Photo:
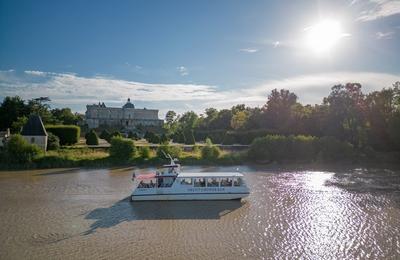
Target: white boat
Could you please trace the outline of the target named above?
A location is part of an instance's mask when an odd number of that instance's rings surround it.
[[[242,174],[238,172],[191,172],[189,173],[181,172],[181,167],[171,158],[171,163],[162,167],[154,173],[150,173],[137,175],[133,174],[134,188],[131,197],[131,201],[164,200],[231,200],[244,198],[249,195],[249,189],[246,184]]]

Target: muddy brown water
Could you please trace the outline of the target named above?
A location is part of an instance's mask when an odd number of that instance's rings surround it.
[[[131,168],[121,169],[67,169],[9,172],[0,172],[0,259],[272,259],[356,259],[400,259],[400,171],[381,169],[354,169],[327,171],[288,170],[241,167],[252,194],[244,201],[130,202],[127,198],[131,191]],[[234,167],[207,168],[203,167],[184,167],[188,171],[232,171]]]

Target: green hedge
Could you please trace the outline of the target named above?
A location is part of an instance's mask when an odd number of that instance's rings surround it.
[[[111,144],[109,152],[110,154],[110,158],[111,158],[117,161],[127,161],[131,159],[132,159],[135,154],[136,150],[134,143],[131,139],[124,138],[117,136],[112,138],[110,142]]]
[[[317,148],[316,144],[317,138],[310,136],[290,136],[288,137],[280,135],[266,135],[268,136],[256,138],[251,145],[248,153],[249,159],[253,160],[270,161],[268,162],[289,160],[300,161],[311,161],[316,158],[317,154]]]
[[[90,130],[85,136],[87,146],[88,145],[98,145],[99,143],[99,141],[97,133],[92,129],[93,130]]]
[[[211,160],[215,160],[218,159],[221,153],[221,150],[216,146],[214,146],[209,138],[206,139],[206,144],[201,150],[201,155],[203,159]]]
[[[60,140],[60,144],[63,145],[72,145],[78,143],[80,135],[80,127],[73,125],[48,125],[45,127],[46,131],[50,132],[57,136]]]
[[[106,130],[102,130],[101,135],[100,133],[100,138],[106,140],[110,140],[111,133],[110,132]]]
[[[257,129],[259,130],[237,131],[216,130],[210,131],[195,131],[195,136],[196,140],[205,140],[209,137],[213,143],[224,144],[228,145],[233,144],[241,144],[246,145],[251,144],[254,139],[258,137],[263,137],[267,135],[275,134],[276,132],[272,130]]]
[[[323,137],[318,140],[319,151],[319,158],[325,161],[329,161],[348,160],[353,158],[354,154],[354,150],[353,145],[347,142],[344,142],[339,140],[334,137]]]
[[[347,142],[341,141],[333,137],[326,137],[320,138],[309,136],[304,136],[300,135],[296,136],[268,135],[264,137],[256,138],[252,143],[248,152],[249,160],[270,162],[295,161],[308,162],[316,160],[329,161],[336,161],[350,159],[354,156],[354,151],[353,146]]]

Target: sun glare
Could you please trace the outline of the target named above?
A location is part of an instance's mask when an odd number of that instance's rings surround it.
[[[341,38],[347,35],[343,31],[341,25],[338,21],[334,20],[324,20],[312,26],[305,28],[304,30],[306,34],[305,43],[307,47],[316,53],[319,54],[329,53],[334,47]]]

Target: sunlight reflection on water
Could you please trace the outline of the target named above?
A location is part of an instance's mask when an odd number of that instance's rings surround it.
[[[131,203],[126,197],[130,195],[132,184],[130,180],[132,169],[68,170],[31,171],[23,173],[0,173],[0,259],[33,258],[39,259],[54,258],[91,259],[106,258],[160,258],[202,259],[207,258],[241,259],[300,258],[310,259],[400,258],[400,177],[400,172],[375,169],[361,169],[337,171],[291,171],[256,169],[241,166],[239,170],[243,171],[251,192],[250,196],[242,202],[234,201],[204,202],[151,202]],[[237,167],[184,167],[189,171],[234,171]],[[152,169],[140,169],[144,172]]]

